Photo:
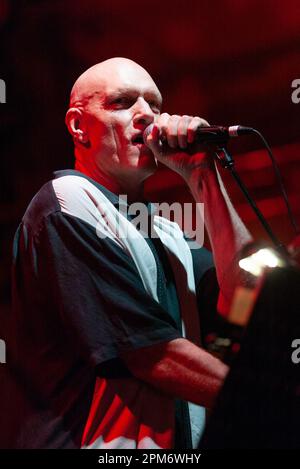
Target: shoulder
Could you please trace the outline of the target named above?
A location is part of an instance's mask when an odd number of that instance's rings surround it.
[[[22,222],[33,232],[38,231],[42,223],[47,219],[51,218],[51,215],[59,213],[62,215],[67,215],[78,219],[93,226],[97,223],[99,215],[98,207],[102,204],[109,205],[110,203],[106,193],[107,190],[89,178],[76,171],[70,170],[55,172],[55,177],[44,185],[32,199],[23,217]]]

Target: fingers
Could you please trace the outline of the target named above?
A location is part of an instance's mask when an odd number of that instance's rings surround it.
[[[202,126],[209,126],[208,122],[198,116],[194,117],[186,115],[181,116],[177,115],[170,115],[166,113],[161,114],[156,122],[156,126],[160,129],[160,138],[162,142],[166,141],[169,146],[174,149],[178,147],[185,149],[189,143],[193,143],[195,140],[198,128]]]
[[[179,123],[178,124],[178,141],[179,147],[184,150],[187,146],[188,140],[188,130],[190,123],[191,122],[193,118],[190,116],[183,115],[180,119]]]
[[[147,139],[147,144],[152,151],[156,154],[160,152],[162,146],[161,139],[161,132],[159,127],[157,123],[154,123],[151,133],[148,134]]]
[[[197,129],[202,126],[205,127],[209,126],[209,123],[205,120],[197,116],[195,117],[193,117],[189,123],[187,130],[187,139],[188,143],[193,143],[195,140]]]
[[[163,143],[165,140],[171,148],[176,148],[178,144],[177,132],[178,124],[180,117],[181,116],[175,115],[170,116],[168,113],[163,113],[159,118],[157,123],[160,129],[160,137]]]

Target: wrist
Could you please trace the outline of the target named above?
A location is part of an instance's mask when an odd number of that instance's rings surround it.
[[[201,162],[194,167],[190,169],[190,171],[186,174],[184,178],[187,185],[188,185],[192,192],[201,190],[205,185],[206,183],[210,184],[217,183],[217,175],[215,165],[212,160],[206,160]]]

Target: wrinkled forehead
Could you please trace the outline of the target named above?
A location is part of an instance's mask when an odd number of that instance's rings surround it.
[[[71,101],[72,105],[79,103],[83,105],[95,97],[102,100],[111,95],[124,92],[132,92],[136,94],[147,95],[153,95],[161,102],[161,95],[159,90],[153,79],[146,70],[136,64],[129,64],[100,64],[84,73],[77,81],[74,86],[71,93]]]

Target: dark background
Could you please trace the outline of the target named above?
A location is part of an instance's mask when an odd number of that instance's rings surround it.
[[[5,314],[9,310],[11,246],[14,232],[29,202],[40,186],[50,178],[52,171],[73,166],[72,143],[64,124],[69,92],[74,81],[86,68],[109,57],[118,56],[129,57],[144,66],[155,79],[164,97],[164,110],[170,113],[200,115],[213,124],[242,124],[254,127],[262,131],[272,147],[282,173],[294,213],[299,222],[300,210],[300,131],[299,126],[300,106],[291,102],[291,82],[300,76],[300,2],[296,0],[254,0],[184,1],[90,0],[34,1],[0,0],[0,78],[5,80],[7,88],[7,104],[0,104],[0,147],[1,151],[0,218],[1,222],[0,281],[0,309]],[[245,136],[229,146],[236,157],[236,166],[262,211],[282,241],[288,244],[294,237],[269,160],[259,140]],[[178,176],[163,169],[146,184],[147,195],[158,201],[191,200],[188,192]],[[256,239],[264,237],[262,230],[229,176],[224,174],[225,182],[236,208]]]

